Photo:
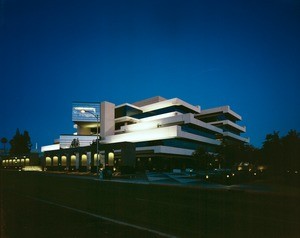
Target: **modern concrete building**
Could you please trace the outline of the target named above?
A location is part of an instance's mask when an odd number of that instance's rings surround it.
[[[72,115],[75,132],[71,135],[61,135],[56,144],[42,147],[45,157],[45,166],[50,168],[54,167],[68,169],[94,170],[96,166],[133,167],[140,169],[167,169],[188,166],[193,152],[199,147],[203,147],[209,152],[214,152],[217,146],[224,140],[234,143],[248,143],[249,139],[240,135],[246,132],[246,128],[237,124],[243,118],[227,106],[203,110],[198,106],[192,105],[178,98],[167,99],[158,96],[137,102],[118,105],[108,102],[95,103],[73,102]],[[97,163],[97,150],[100,155]],[[97,137],[99,142],[97,147]]]

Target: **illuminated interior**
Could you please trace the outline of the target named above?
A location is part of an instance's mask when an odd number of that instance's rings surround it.
[[[108,155],[108,164],[109,166],[113,166],[114,164],[114,153],[112,152],[111,151]]]
[[[62,156],[61,159],[61,165],[63,166],[67,166],[67,157],[66,156]]]
[[[87,155],[85,154],[84,153],[81,157],[81,165],[83,166],[87,166]]]
[[[58,166],[58,158],[59,157],[55,156],[53,158],[53,166]]]
[[[46,157],[45,162],[46,160],[46,166],[51,166],[52,164],[52,159],[50,157]]]
[[[76,156],[75,155],[71,155],[71,166],[76,166]]]

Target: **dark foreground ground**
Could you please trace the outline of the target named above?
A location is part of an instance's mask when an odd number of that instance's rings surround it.
[[[300,237],[300,202],[298,194],[290,195],[251,193],[240,191],[210,190],[193,187],[167,185],[139,184],[97,180],[92,178],[83,178],[34,172],[0,171],[1,203],[0,225],[1,223],[0,237],[10,238],[17,237]]]

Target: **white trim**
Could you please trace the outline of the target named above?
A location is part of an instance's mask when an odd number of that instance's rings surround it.
[[[200,113],[200,107],[198,106],[194,106],[188,103],[183,101],[183,100],[176,98],[172,98],[174,99],[171,99],[155,103],[141,107],[141,110],[142,108],[143,112],[147,112],[151,111],[168,107],[176,105],[181,105],[194,111]]]
[[[120,117],[115,119],[115,123],[126,122],[138,122],[141,120],[128,116],[122,116],[124,117]]]
[[[55,150],[59,150],[60,149],[60,145],[58,144],[55,144],[51,145],[46,145],[41,147],[41,152],[51,151]]]
[[[210,144],[216,145],[220,145],[222,143],[218,140],[209,138],[203,136],[197,135],[187,132],[181,130],[181,127],[178,132],[178,137],[183,138],[189,139],[192,140],[199,142]]]
[[[175,111],[173,112],[161,114],[154,116],[152,116],[140,119],[140,122],[152,121],[161,119],[170,118],[178,115],[182,115],[182,113]]]
[[[196,116],[209,115],[207,114],[222,113],[228,113],[236,118],[236,119],[241,120],[242,120],[242,117],[238,114],[233,111],[233,109],[232,111],[228,105],[227,106],[223,106],[209,109],[202,110],[200,114]]]
[[[145,141],[160,140],[164,139],[175,138],[177,135],[177,126],[171,126],[169,127],[158,128],[152,129],[144,130],[125,133],[117,135],[107,136],[106,135],[105,140],[101,141],[102,142],[106,144],[107,143],[128,142],[140,142]]]
[[[224,132],[223,134],[226,138],[226,136],[229,137],[242,141],[248,143],[250,142],[250,139],[249,138],[245,138],[238,135],[234,134],[230,132]]]
[[[119,108],[124,106],[128,106],[136,109],[141,110],[141,108],[132,104],[126,103],[122,103],[124,104],[121,104],[115,107],[115,108]]]
[[[237,124],[232,122],[233,121],[227,120],[224,120],[220,121],[210,122],[209,124],[213,125],[217,124],[221,124],[225,125],[225,124],[230,126],[240,131],[245,133],[246,132],[246,128],[245,126],[241,126]]]
[[[211,131],[217,132],[221,134],[223,133],[223,130],[222,129],[208,123],[206,123],[202,121],[195,118],[193,117],[195,116],[191,117],[191,119],[190,123],[191,123],[200,127],[207,129]]]
[[[223,130],[217,127],[204,122],[200,120],[194,118],[194,114],[191,113],[183,114],[176,115],[176,113],[169,113],[165,114],[161,114],[166,116],[171,115],[170,117],[162,118],[157,117],[155,116],[151,118],[156,120],[149,120],[152,119],[142,121],[142,119],[141,118],[140,123],[122,126],[120,131],[128,132],[141,131],[141,130],[154,129],[158,127],[158,126],[162,126],[162,127],[174,124],[193,124],[199,127],[215,132],[222,134]]]
[[[193,154],[194,150],[187,149],[174,147],[168,146],[147,146],[145,147],[137,147],[136,150],[140,152],[145,151],[154,150],[152,151],[156,154],[160,153],[167,154],[185,155],[189,156]]]

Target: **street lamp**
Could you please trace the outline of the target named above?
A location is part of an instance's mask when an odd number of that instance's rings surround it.
[[[80,112],[84,114],[84,113],[88,113],[92,115],[96,118],[97,122],[97,132],[96,147],[97,159],[96,163],[97,169],[96,173],[97,171],[97,175],[98,177],[99,170],[98,166],[99,162],[99,144],[98,146],[99,140],[99,115],[94,113],[93,112],[82,109]]]

